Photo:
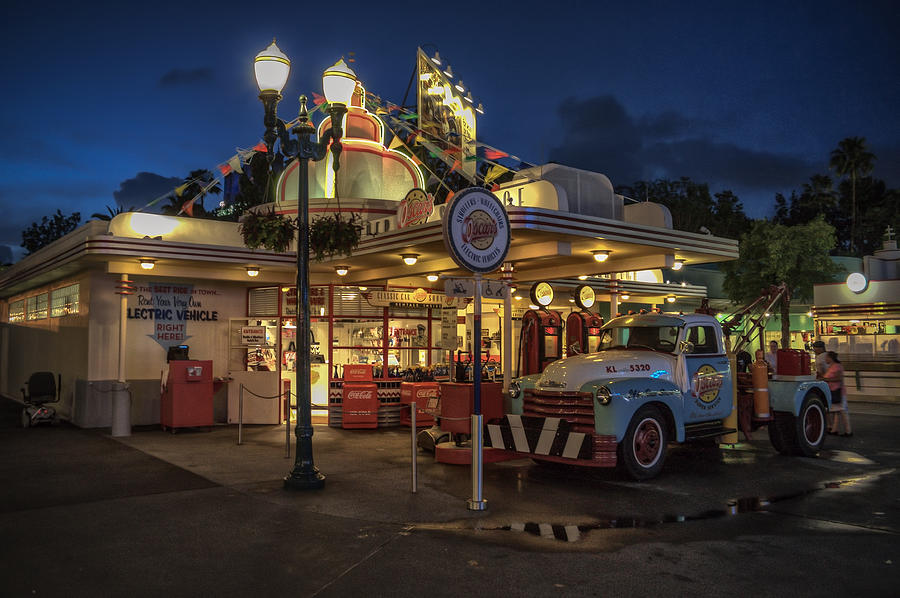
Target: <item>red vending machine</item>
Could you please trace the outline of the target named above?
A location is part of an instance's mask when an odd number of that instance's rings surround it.
[[[377,386],[373,380],[371,365],[359,364],[347,364],[343,368],[342,405],[342,427],[346,429],[361,428],[377,428],[378,418],[379,401],[377,393]]]
[[[192,427],[210,427],[214,424],[212,361],[183,360],[169,362],[165,387],[161,396],[161,428],[173,431],[177,428]]]

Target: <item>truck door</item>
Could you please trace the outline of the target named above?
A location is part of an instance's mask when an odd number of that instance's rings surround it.
[[[732,379],[728,360],[723,348],[721,334],[715,325],[693,324],[686,327],[684,339],[693,345],[692,350],[683,354],[687,386],[685,397],[686,423],[724,418],[732,411],[732,395],[731,391]]]

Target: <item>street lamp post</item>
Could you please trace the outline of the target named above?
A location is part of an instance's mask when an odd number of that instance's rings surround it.
[[[264,123],[266,130],[264,136],[270,168],[274,158],[273,149],[276,140],[280,140],[282,153],[287,157],[297,159],[299,167],[299,180],[297,212],[297,338],[297,394],[296,455],[293,469],[284,479],[284,488],[299,490],[324,488],[325,476],[315,467],[312,449],[313,428],[311,418],[309,282],[309,219],[308,215],[309,193],[309,160],[320,161],[327,155],[329,145],[333,156],[333,169],[337,174],[341,150],[342,122],[356,85],[356,74],[341,60],[324,72],[323,79],[324,93],[328,102],[331,125],[316,142],[311,139],[316,130],[309,120],[305,95],[300,96],[299,122],[291,131],[298,138],[291,141],[284,122],[277,118],[276,108],[290,71],[290,59],[282,53],[273,40],[272,44],[256,56],[254,69],[262,103],[265,110]]]

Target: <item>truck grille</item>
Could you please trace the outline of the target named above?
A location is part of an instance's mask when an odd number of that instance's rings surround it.
[[[594,418],[593,395],[589,392],[550,391],[531,389],[525,389],[524,396],[523,416],[556,417],[565,420],[571,424],[574,431],[590,434],[594,432]]]

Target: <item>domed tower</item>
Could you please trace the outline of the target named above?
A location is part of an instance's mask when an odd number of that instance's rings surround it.
[[[382,119],[365,109],[365,89],[358,82],[342,125],[344,136],[341,140],[343,148],[336,180],[332,165],[333,157],[329,151],[326,158],[318,162],[310,162],[309,191],[311,214],[338,210],[338,197],[341,210],[361,213],[364,219],[379,218],[395,214],[399,203],[412,188],[424,188],[424,179],[421,171],[411,157],[385,146],[385,126]],[[276,189],[276,212],[288,214],[296,214],[298,183],[298,162],[292,160],[279,178]],[[318,126],[317,132],[319,136],[332,125],[328,115]]]

